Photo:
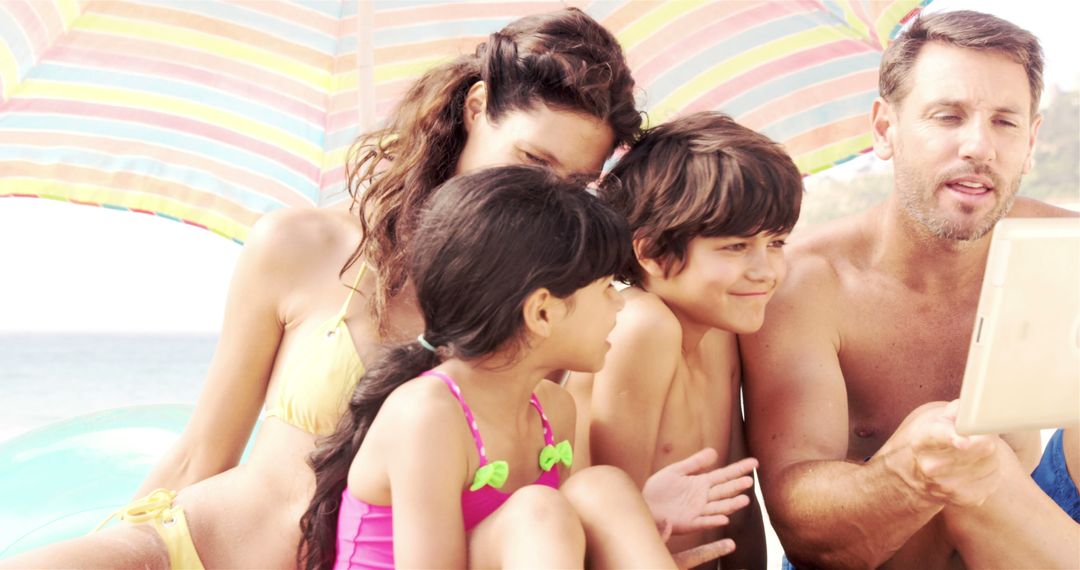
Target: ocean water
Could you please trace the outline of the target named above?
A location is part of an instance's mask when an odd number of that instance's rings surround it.
[[[67,418],[105,409],[144,404],[173,403],[194,404],[205,378],[217,339],[215,334],[163,334],[1,333],[0,338],[0,442],[30,430]]]

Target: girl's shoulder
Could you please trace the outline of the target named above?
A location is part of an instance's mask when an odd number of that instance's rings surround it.
[[[379,411],[379,415],[385,416],[384,421],[392,422],[397,430],[429,432],[433,430],[439,430],[443,433],[458,433],[448,426],[466,426],[461,405],[441,379],[430,376],[419,376],[404,383],[392,391]]]

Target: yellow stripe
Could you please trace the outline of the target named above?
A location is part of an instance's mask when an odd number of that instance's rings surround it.
[[[359,87],[359,73],[355,69],[350,71],[346,71],[334,74],[331,78],[331,82],[330,89],[328,94],[332,96],[346,91],[355,90]]]
[[[14,92],[17,84],[19,80],[18,75],[18,66],[7,44],[0,45],[0,80],[3,84],[3,90],[0,94],[0,102],[9,100]]]
[[[871,147],[874,142],[870,133],[865,133],[848,138],[793,158],[796,165],[802,173],[807,174],[819,172],[828,168],[837,162]]]
[[[155,94],[84,85],[73,89],[71,85],[59,82],[40,80],[30,80],[23,83],[19,97],[64,100],[80,103],[91,102],[165,113],[183,118],[196,120],[228,129],[284,149],[314,164],[320,164],[322,160],[322,148],[294,135],[288,131],[273,127],[263,122],[246,118],[202,104],[179,98]]]
[[[876,24],[877,33],[882,42],[882,47],[887,46],[889,42],[891,33],[902,18],[912,10],[920,6],[920,2],[916,0],[900,0],[890,4],[887,9],[882,12]]]
[[[851,5],[853,3],[849,0],[848,1],[840,2],[839,6],[843,9],[846,24],[852,29],[850,35],[854,38],[865,41],[869,39],[870,33],[869,27],[866,22],[858,17]]]
[[[122,36],[133,37],[195,49],[226,59],[236,60],[244,64],[262,68],[283,76],[288,79],[301,82],[321,91],[326,91],[330,83],[330,73],[328,69],[321,69],[292,60],[266,50],[259,49],[249,44],[230,40],[215,36],[149,22],[137,22],[109,16],[86,14],[77,23],[77,28]]]
[[[450,59],[454,56],[443,55],[443,56],[432,57],[393,64],[379,65],[375,67],[373,74],[375,84],[379,84],[402,79],[418,78],[429,69]]]
[[[121,191],[111,188],[81,184],[63,183],[56,181],[24,178],[0,177],[0,196],[10,194],[28,194],[50,199],[73,200],[158,212],[205,226],[212,231],[230,239],[246,240],[252,224],[259,214],[251,212],[251,221],[247,223],[235,220],[218,212],[191,205],[167,196],[134,192],[130,190]]]
[[[711,89],[765,62],[786,54],[807,49],[836,40],[839,34],[833,27],[817,27],[797,34],[786,36],[744,52],[727,60],[722,61],[701,73],[649,109],[651,124],[660,124],[673,112],[683,108],[689,103]]]
[[[624,51],[628,51],[642,41],[650,37],[672,21],[687,13],[701,8],[706,2],[699,0],[675,0],[662,3],[659,7],[648,12],[626,27],[618,34],[617,38]]]
[[[78,0],[59,0],[56,5],[63,22],[63,27],[65,31],[69,30],[74,22],[82,13],[82,8]]]

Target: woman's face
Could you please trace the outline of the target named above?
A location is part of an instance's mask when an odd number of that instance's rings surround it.
[[[455,175],[486,167],[505,165],[534,165],[545,166],[563,175],[574,174],[586,174],[598,179],[605,160],[610,156],[614,143],[614,133],[608,125],[595,117],[579,112],[552,109],[541,103],[531,109],[510,111],[504,114],[497,123],[492,123],[485,112],[486,90],[478,83],[470,93],[466,103],[465,123],[468,134],[465,146],[459,158]]]

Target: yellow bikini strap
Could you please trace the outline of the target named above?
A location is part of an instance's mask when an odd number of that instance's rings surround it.
[[[360,268],[341,309],[339,312],[338,319],[343,319],[347,312],[352,299],[361,280],[366,272],[368,265],[363,261]]]

